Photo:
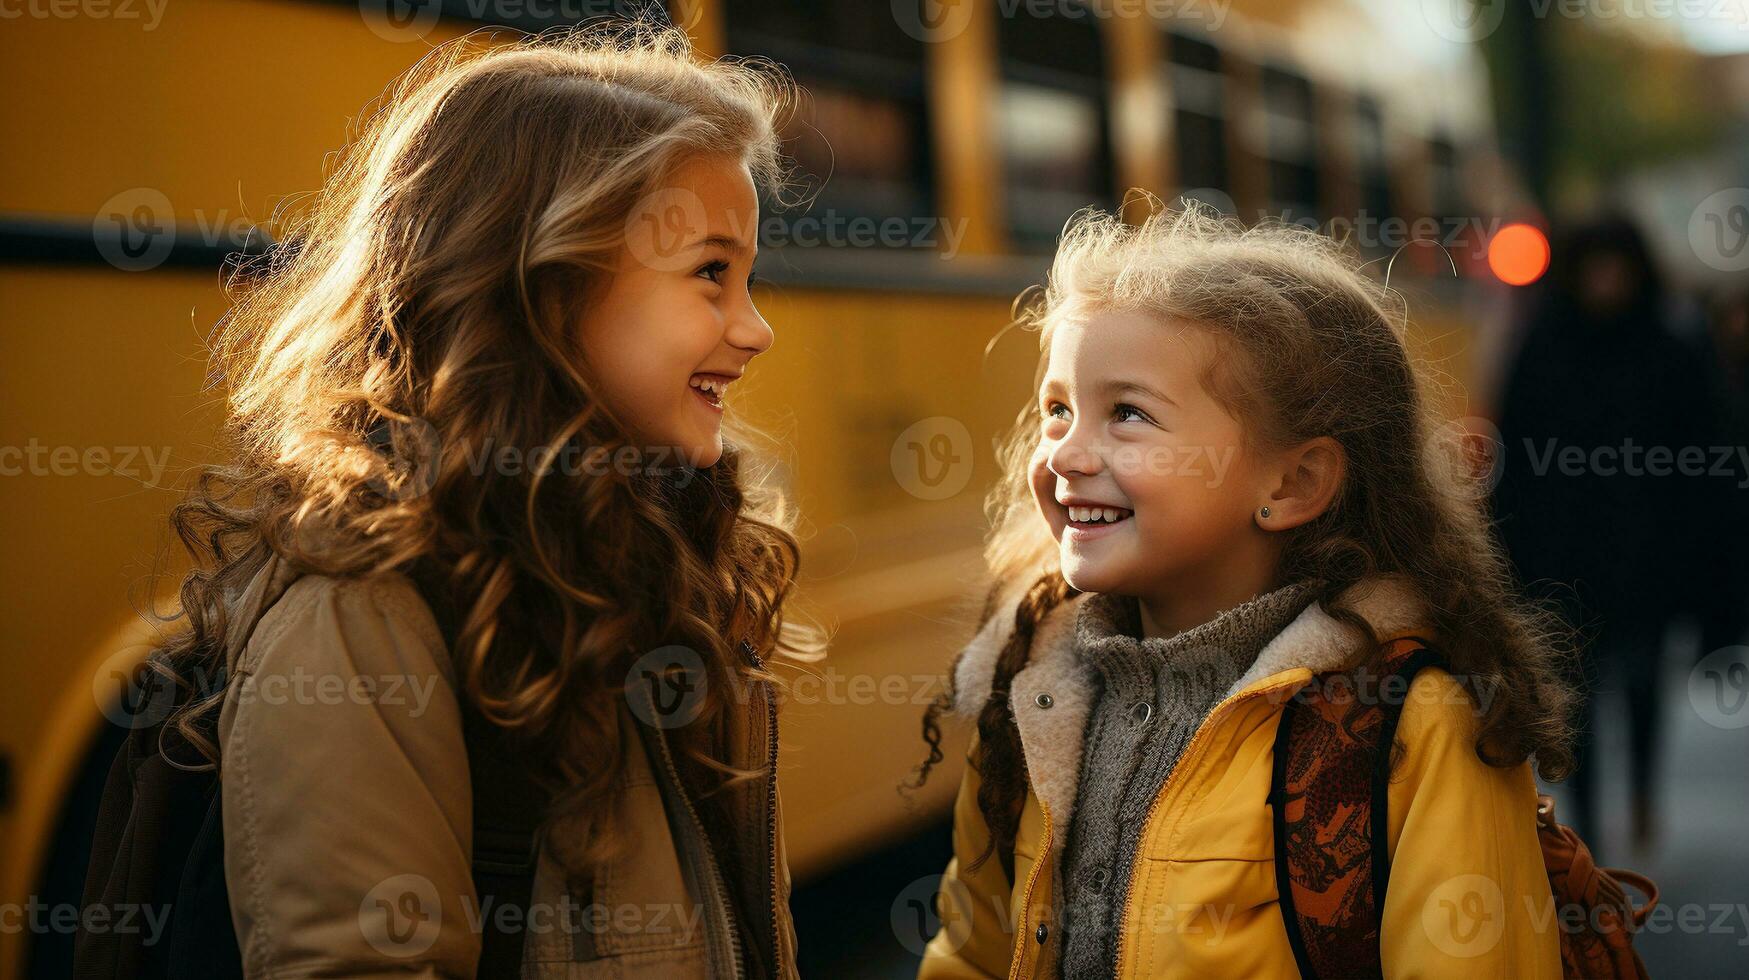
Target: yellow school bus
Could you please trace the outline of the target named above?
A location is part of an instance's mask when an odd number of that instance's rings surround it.
[[[782,469],[804,517],[805,611],[835,631],[830,659],[800,672],[783,721],[783,780],[793,871],[801,881],[941,819],[958,779],[959,743],[926,790],[909,799],[895,789],[920,755],[918,717],[967,631],[981,591],[982,496],[995,475],[991,442],[1027,397],[1036,350],[1032,337],[1002,330],[1016,292],[1041,278],[1061,222],[1082,204],[1118,205],[1127,187],[1203,198],[1248,218],[1268,212],[1327,221],[1357,214],[1441,223],[1506,214],[1519,205],[1491,139],[1485,78],[1474,50],[1416,51],[1342,0],[1143,3],[1001,0],[841,3],[686,0],[668,6],[706,54],[759,54],[785,64],[810,95],[789,136],[802,172],[830,176],[810,207],[764,227],[761,304],[779,339],[744,386],[740,407],[790,446]],[[182,558],[164,523],[192,467],[212,459],[224,388],[209,378],[204,345],[224,306],[220,265],[226,253],[262,247],[276,203],[319,186],[325,154],[344,144],[355,112],[436,43],[496,24],[529,31],[632,4],[577,1],[138,0],[121,4],[12,4],[0,41],[7,151],[0,160],[0,310],[4,311],[5,412],[0,412],[0,613],[7,625],[0,652],[0,893],[0,978],[58,973],[71,941],[65,930],[18,928],[25,909],[77,901],[91,811],[117,737],[103,719],[119,692],[116,678],[152,646],[142,608],[172,609]],[[1457,279],[1435,249],[1406,249],[1392,279],[1413,297],[1417,339],[1456,380],[1451,413],[1468,414],[1463,388],[1478,309],[1494,294],[1473,254],[1454,254]],[[1363,233],[1355,241],[1383,263],[1397,243]],[[147,575],[159,561],[167,571],[154,594]]]

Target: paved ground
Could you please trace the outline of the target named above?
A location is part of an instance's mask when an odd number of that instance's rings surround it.
[[[1655,918],[1636,942],[1653,977],[1749,979],[1749,708],[1736,701],[1749,688],[1729,687],[1722,693],[1737,709],[1728,715],[1707,700],[1718,696],[1709,678],[1699,678],[1699,710],[1690,695],[1690,669],[1695,657],[1674,651],[1664,675],[1664,741],[1660,755],[1663,769],[1657,789],[1662,831],[1647,853],[1636,853],[1628,843],[1626,779],[1620,771],[1603,770],[1605,800],[1616,801],[1608,810],[1618,818],[1596,832],[1600,862],[1641,869],[1658,883],[1667,917]],[[1610,731],[1602,728],[1607,759]]]

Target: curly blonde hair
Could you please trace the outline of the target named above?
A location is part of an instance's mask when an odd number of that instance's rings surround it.
[[[1152,201],[1153,211],[1137,225],[1097,210],[1082,211],[1066,226],[1046,285],[1016,302],[1016,324],[1039,332],[1041,381],[1054,324],[1098,312],[1137,313],[1207,329],[1221,350],[1203,381],[1213,397],[1245,425],[1247,441],[1266,449],[1286,448],[1323,435],[1336,439],[1346,456],[1346,477],[1336,499],[1319,518],[1286,532],[1278,580],[1316,583],[1316,601],[1374,641],[1355,658],[1375,654],[1378,639],[1366,621],[1338,599],[1347,587],[1376,574],[1404,575],[1428,602],[1431,622],[1455,676],[1486,697],[1475,750],[1489,764],[1512,767],[1533,756],[1546,778],[1564,779],[1573,766],[1569,727],[1575,696],[1567,681],[1574,636],[1553,610],[1522,596],[1485,512],[1487,487],[1455,429],[1438,417],[1437,378],[1406,349],[1407,311],[1400,295],[1366,274],[1357,258],[1337,242],[1303,227],[1274,221],[1248,228],[1196,202],[1169,210]],[[994,579],[984,621],[1018,595],[1014,627],[997,659],[990,697],[977,716],[979,804],[992,831],[992,849],[1009,861],[1026,789],[1025,765],[1006,692],[1014,675],[1028,663],[1032,634],[1052,609],[1078,594],[1061,575],[1057,548],[1031,494],[1027,467],[1039,441],[1038,407],[1029,401],[1000,450],[1003,476],[986,503],[992,525],[985,556]],[[950,691],[928,709],[923,724],[930,755],[917,772],[918,783],[941,758],[939,718],[953,701]]]
[[[308,207],[279,215],[285,246],[231,279],[234,297],[213,356],[229,392],[228,463],[206,468],[169,520],[195,562],[180,587],[182,629],[152,662],[194,694],[173,719],[174,729],[220,765],[210,726],[224,693],[200,690],[195,678],[222,671],[230,601],[273,554],[304,570],[345,577],[435,567],[460,625],[452,655],[464,699],[514,738],[535,779],[554,796],[548,820],[565,814],[581,831],[549,842],[561,863],[580,870],[614,848],[614,803],[624,755],[615,703],[638,653],[677,643],[699,652],[710,674],[699,720],[667,734],[703,760],[747,676],[772,676],[737,648],[810,658],[818,648],[812,630],[783,617],[800,561],[791,515],[767,465],[754,465],[753,433],[727,418],[722,459],[680,481],[652,466],[558,467],[568,449],[599,461],[642,452],[597,397],[581,356],[575,313],[612,270],[633,206],[687,160],[722,155],[745,161],[760,186],[781,192],[785,179],[777,133],[795,87],[778,68],[754,61],[697,62],[683,33],[638,22],[546,34],[501,44],[465,37],[436,49],[387,90]],[[502,446],[521,447],[536,463],[513,470],[478,465]]]

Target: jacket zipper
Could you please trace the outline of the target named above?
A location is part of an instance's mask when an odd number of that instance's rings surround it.
[[[1026,927],[1030,926],[1031,900],[1038,876],[1046,862],[1051,858],[1052,834],[1050,813],[1041,802],[1040,808],[1043,815],[1043,830],[1040,856],[1029,873],[1024,893],[1022,915],[1026,917],[1025,921],[1018,922],[1016,944],[1021,951],[1020,955],[1012,958],[1009,980],[1023,980],[1021,968],[1027,957],[1030,948],[1027,944],[1028,932]]]
[[[713,892],[712,898],[718,914],[719,932],[724,938],[729,948],[729,956],[733,977],[742,980],[744,974],[739,937],[727,912],[729,900],[726,884],[703,827],[703,823],[686,790],[663,731],[658,728],[656,734],[666,772],[691,821],[697,839],[700,843],[698,849],[706,865]],[[652,694],[652,711],[654,706]]]
[[[778,891],[777,775],[778,745],[778,708],[770,682],[760,680],[767,708],[766,822],[769,869],[766,881],[769,898],[773,974],[779,978],[785,975],[783,959]],[[765,663],[749,642],[743,640],[742,645],[756,670],[765,671]]]
[[[1271,685],[1266,688],[1259,688],[1240,692],[1218,704],[1194,734],[1166,782],[1151,802],[1141,826],[1140,834],[1145,835],[1147,827],[1152,824],[1156,813],[1163,805],[1178,779],[1179,774],[1192,768],[1185,764],[1192,760],[1192,754],[1204,738],[1205,734],[1215,727],[1217,720],[1230,713],[1242,702],[1260,697],[1277,689],[1283,685]],[[1122,884],[1122,895],[1119,903],[1120,915],[1116,924],[1118,931],[1116,953],[1112,966],[1112,977],[1116,980],[1120,972],[1127,935],[1123,926],[1128,917],[1128,906],[1139,855],[1131,859],[1128,872]],[[1141,838],[1139,834],[1137,842],[1139,847]]]

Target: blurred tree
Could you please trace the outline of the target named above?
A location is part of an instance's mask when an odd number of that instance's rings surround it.
[[[1565,17],[1552,5],[1539,17],[1533,4],[1508,4],[1501,25],[1484,41],[1504,150],[1517,164],[1532,192],[1547,211],[1559,200],[1586,196],[1572,191],[1611,186],[1620,175],[1648,166],[1709,151],[1723,138],[1721,109],[1705,80],[1705,58],[1668,29],[1670,25],[1652,19]]]

